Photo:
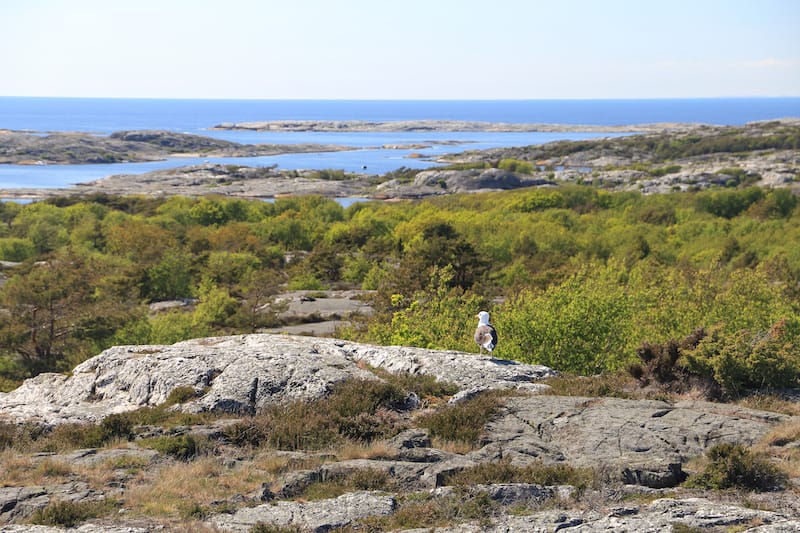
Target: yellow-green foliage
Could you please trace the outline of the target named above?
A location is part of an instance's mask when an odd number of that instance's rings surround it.
[[[521,174],[532,174],[534,170],[534,165],[528,161],[524,161],[513,159],[503,159],[498,163],[498,168]]]
[[[800,208],[789,190],[730,189],[648,196],[632,192],[613,193],[588,187],[563,186],[390,203],[362,202],[345,209],[334,201],[317,196],[283,198],[271,203],[218,197],[153,199],[99,196],[0,207],[0,255],[23,260],[0,290],[0,305],[11,312],[0,316],[0,386],[6,388],[41,371],[63,370],[113,344],[172,342],[192,337],[256,331],[278,319],[270,300],[286,282],[291,287],[361,286],[377,290],[373,297],[374,315],[347,334],[365,341],[469,350],[476,311],[489,310],[501,337],[496,354],[586,374],[625,367],[642,341],[662,342],[719,324],[726,336],[743,329],[758,336],[782,319],[800,315]],[[200,298],[194,307],[155,314],[148,313],[148,302],[174,298]],[[703,140],[686,138],[677,145],[649,147],[654,150],[690,149]],[[255,316],[266,304],[268,321]],[[522,161],[508,161],[501,164],[519,169]]]
[[[800,380],[800,319],[794,316],[792,320],[783,319],[767,331],[739,330],[728,334],[719,326],[711,328],[708,335],[702,339],[696,348],[685,355],[685,365],[691,371],[699,374],[712,376],[728,393],[735,395],[746,389],[769,387],[792,387],[797,385]]]
[[[629,341],[632,337],[631,327],[634,304],[626,293],[625,287],[613,279],[614,269],[586,267],[561,284],[544,291],[522,291],[514,295],[497,309],[493,323],[501,334],[502,353],[514,359],[547,365],[564,371],[580,373],[595,373],[605,370],[615,370],[624,366]]]

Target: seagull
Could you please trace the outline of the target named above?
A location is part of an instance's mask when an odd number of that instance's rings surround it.
[[[485,311],[481,311],[476,315],[479,320],[479,322],[474,335],[475,342],[479,345],[481,355],[484,348],[491,353],[496,346],[498,341],[496,330],[489,322],[489,313]]]

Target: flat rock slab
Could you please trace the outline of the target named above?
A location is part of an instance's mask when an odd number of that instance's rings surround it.
[[[527,516],[503,516],[489,524],[467,523],[449,527],[436,528],[436,533],[506,533],[511,531],[519,533],[563,532],[568,533],[631,532],[644,533],[660,533],[673,531],[673,526],[679,524],[694,530],[728,531],[732,530],[753,533],[788,533],[800,530],[800,519],[778,513],[715,502],[701,498],[689,498],[681,499],[663,498],[641,506],[626,506],[602,510],[556,510],[536,512]]]
[[[111,414],[162,404],[176,387],[191,386],[204,394],[191,402],[201,409],[234,412],[252,412],[271,403],[290,400],[319,398],[329,392],[335,384],[351,378],[378,379],[373,373],[363,369],[363,363],[395,373],[426,374],[455,384],[462,390],[478,388],[511,388],[535,391],[535,381],[557,374],[549,368],[457,352],[393,346],[385,347],[348,342],[336,339],[264,334],[256,334],[188,340],[171,345],[121,346],[111,348],[77,366],[71,375],[43,374],[27,380],[16,390],[0,395],[0,419],[41,421],[50,424],[99,420]]]
[[[356,520],[373,516],[391,515],[395,508],[395,497],[373,492],[354,492],[330,499],[304,503],[289,501],[280,501],[275,503],[240,509],[232,514],[219,514],[212,517],[210,521],[217,528],[226,531],[246,533],[254,526],[259,523],[277,527],[298,527],[304,531],[325,532],[335,528],[345,526]]]
[[[559,462],[564,461],[574,466],[599,467],[608,466],[618,468],[625,482],[659,488],[673,486],[682,481],[680,467],[687,459],[701,455],[713,445],[728,442],[752,445],[779,423],[792,418],[787,415],[749,409],[732,405],[698,401],[670,403],[660,401],[548,396],[509,397],[503,413],[487,426],[484,449],[467,455],[477,462],[494,459],[501,455],[518,464],[526,464],[532,461]]]
[[[96,501],[103,499],[103,495],[89,487],[87,483],[80,481],[75,481],[57,485],[16,487],[0,487],[0,523],[18,521],[28,518],[37,511],[44,508],[53,501],[78,503]]]

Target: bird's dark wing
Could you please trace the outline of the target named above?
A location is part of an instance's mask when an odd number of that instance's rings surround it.
[[[497,343],[497,334],[494,328],[490,325],[481,325],[476,328],[474,338],[476,343],[486,349],[493,350]]]

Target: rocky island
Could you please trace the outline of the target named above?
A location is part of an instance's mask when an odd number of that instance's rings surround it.
[[[212,129],[225,130],[302,132],[426,132],[434,131],[447,132],[483,131],[488,132],[562,132],[569,131],[592,132],[632,132],[659,131],[688,125],[683,124],[667,123],[609,126],[583,125],[503,123],[438,120],[388,121],[366,121],[348,120],[344,121],[322,120],[285,120],[281,121],[262,121],[218,124]]]
[[[91,164],[154,161],[178,156],[223,157],[245,157],[271,155],[286,153],[336,151],[347,150],[347,147],[335,145],[302,144],[292,145],[244,144],[190,134],[162,131],[123,131],[104,136],[82,133],[58,133],[44,134],[9,131],[0,131],[0,164]]]

